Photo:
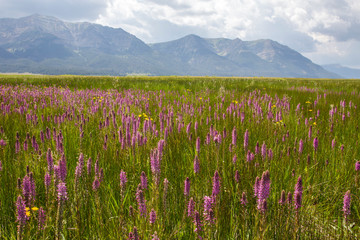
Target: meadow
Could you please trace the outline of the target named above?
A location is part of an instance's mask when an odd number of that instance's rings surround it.
[[[255,78],[183,77],[112,77],[0,75],[0,239],[353,239],[360,238],[360,159],[359,136],[360,80]]]

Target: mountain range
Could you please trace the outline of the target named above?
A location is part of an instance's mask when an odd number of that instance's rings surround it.
[[[119,28],[113,28],[87,22],[77,23],[64,22],[56,18],[36,14],[18,19],[8,18],[0,19],[0,72],[26,72],[48,74],[117,75],[139,74],[150,75],[180,75],[237,76],[299,77],[314,78],[340,78],[341,73],[333,73],[316,64],[296,51],[275,41],[267,39],[252,41],[243,41],[239,39],[213,38],[203,38],[196,35],[189,35],[173,41],[151,44],[147,44],[135,36]]]
[[[323,65],[322,67],[327,70],[331,72],[335,73],[344,78],[353,79],[360,79],[360,69],[345,67],[338,64],[329,64],[327,65]]]

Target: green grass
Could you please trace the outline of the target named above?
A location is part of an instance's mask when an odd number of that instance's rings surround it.
[[[0,75],[0,138],[6,142],[6,146],[0,146],[0,160],[2,164],[0,175],[0,233],[2,239],[16,239],[18,226],[16,204],[18,196],[24,197],[22,190],[17,188],[17,180],[25,178],[27,165],[33,174],[36,187],[36,197],[31,206],[42,207],[46,212],[45,229],[38,229],[37,212],[32,212],[21,235],[22,239],[52,239],[56,232],[58,204],[54,175],[48,194],[44,184],[44,176],[47,170],[46,152],[50,147],[56,165],[63,154],[57,149],[55,138],[40,140],[40,133],[55,130],[58,135],[61,130],[63,148],[67,169],[66,183],[69,199],[64,202],[61,233],[64,239],[126,239],[136,226],[141,239],[149,239],[156,232],[160,239],[194,239],[198,237],[193,221],[187,214],[187,205],[191,196],[194,200],[203,224],[200,236],[207,239],[354,239],[360,236],[359,193],[360,173],[355,171],[355,162],[360,160],[359,133],[358,125],[360,101],[360,80],[253,78],[185,77],[108,77],[20,75]],[[258,210],[253,188],[256,178],[266,170],[270,172],[271,187],[265,214]],[[212,225],[204,220],[203,198],[212,194],[212,179],[215,171],[219,171],[221,190],[213,207],[215,219]],[[300,174],[303,180],[303,193],[302,206],[298,212],[294,208],[293,204],[281,206],[278,202],[282,190],[293,193],[296,182]],[[151,169],[150,152],[156,148],[160,139],[164,139],[167,133],[157,185]],[[147,210],[147,218],[139,215],[136,194],[142,170],[148,177],[148,189],[143,189]],[[127,125],[131,135],[148,138],[145,144],[131,146],[131,138],[125,147],[119,140],[119,128],[125,137]],[[351,190],[351,214],[345,223],[342,210],[344,193]],[[96,159],[105,174],[98,190],[94,191],[92,185],[95,178],[94,166]],[[273,158],[264,160],[260,154],[255,154],[255,147],[257,143],[273,150]],[[201,138],[201,148],[198,154],[200,162],[200,173],[194,174],[193,163],[196,153],[195,140]],[[75,179],[75,171],[80,153],[84,154],[85,161],[81,178]],[[254,155],[254,160],[247,162],[247,151],[243,147],[245,130],[249,131],[249,149]],[[210,143],[204,143],[211,128],[222,136],[221,143],[215,143],[212,135]],[[191,185],[190,196],[184,196],[184,179],[190,177]],[[126,187],[121,191],[119,174],[122,169],[127,175]],[[157,220],[153,225],[149,223],[150,209],[156,210]],[[34,135],[41,151],[36,153],[30,141]],[[231,145],[233,127],[238,133],[236,146]],[[244,206],[239,202],[244,191],[247,196],[248,205]],[[144,132],[146,118],[151,119],[152,129]],[[86,167],[88,158],[92,159],[92,171],[88,175]],[[18,132],[21,152],[14,152]],[[300,154],[298,150],[300,138],[304,141],[304,151]],[[319,148],[315,151],[313,145],[314,137],[319,138]],[[234,176],[236,169],[240,174],[239,184],[235,181]],[[331,119],[328,112],[335,107],[337,111]],[[163,183],[165,178],[170,182],[166,192]],[[25,152],[23,145],[26,138],[29,146]],[[134,215],[129,215],[129,206],[134,207]],[[275,120],[276,114],[281,114],[283,121]],[[330,142],[336,138],[336,147],[332,148]],[[190,122],[192,126],[187,134],[186,128]],[[231,161],[236,153],[237,159],[235,164]],[[339,103],[344,100],[346,104],[344,109]],[[108,117],[109,125],[98,127],[106,122]],[[139,118],[139,127],[133,125]],[[274,118],[268,119],[269,110]],[[312,137],[308,137],[312,125]],[[197,121],[198,129],[193,128]]]

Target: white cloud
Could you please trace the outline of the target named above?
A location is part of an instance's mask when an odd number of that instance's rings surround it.
[[[245,0],[158,0],[109,0],[107,11],[98,18],[97,22],[107,25],[121,27],[148,42],[173,40],[179,37],[179,32],[186,34],[194,33],[206,37],[223,37],[234,38],[238,37],[245,40],[249,40],[261,38],[270,38],[278,41],[317,59],[321,63],[326,63],[325,53],[328,52],[327,56],[336,56],[340,58],[345,58],[350,55],[344,43],[351,41],[360,41],[360,29],[360,12],[360,0],[290,0],[286,1],[280,0],[255,0],[251,1]]]
[[[350,50],[344,46],[350,42],[360,43],[360,0],[235,0],[101,0],[81,0],[77,1],[65,0],[0,0],[0,16],[9,17],[35,13],[51,15],[67,20],[86,20],[114,27],[120,27],[147,42],[169,41],[193,33],[205,37],[221,37],[234,38],[238,37],[244,40],[252,40],[262,38],[270,38],[295,49],[303,53],[310,54],[318,59],[320,63],[325,63],[330,59],[323,57],[325,51],[330,51],[332,56],[337,56],[339,61],[349,61],[350,57],[355,62],[360,62],[360,56],[354,56]]]

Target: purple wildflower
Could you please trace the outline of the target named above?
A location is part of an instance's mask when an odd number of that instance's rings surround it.
[[[343,203],[343,207],[342,212],[343,210],[344,214],[345,221],[347,221],[348,217],[349,216],[351,212],[350,208],[351,202],[351,197],[350,190],[349,190],[345,193]]]
[[[244,134],[244,149],[246,150],[248,148],[249,134],[248,130],[246,129],[245,133]]]
[[[263,214],[266,212],[267,208],[267,199],[263,199],[261,203],[260,209]]]
[[[24,199],[25,201],[28,206],[32,204],[31,203],[35,198],[35,185],[34,178],[33,180],[30,176],[26,175],[23,180],[22,189],[23,195],[25,199]]]
[[[210,209],[205,219],[204,220],[208,222],[210,224],[215,224],[215,214],[213,209]]]
[[[189,123],[186,128],[186,133],[189,134],[191,129],[192,122],[189,122]]]
[[[299,147],[298,152],[301,154],[302,153],[304,148],[303,141],[301,138],[299,142]]]
[[[25,202],[22,198],[21,196],[18,196],[16,204],[17,210],[17,221],[20,225],[24,225],[29,218],[28,217],[26,214],[26,210],[25,209],[26,207]]]
[[[140,189],[139,187],[136,193],[136,199],[138,203],[138,208],[141,216],[146,217],[147,210],[146,209],[146,201],[144,197],[143,191],[141,190],[141,186]]]
[[[187,177],[184,183],[184,194],[185,196],[189,196],[190,192],[190,181],[188,177]]]
[[[264,172],[263,173],[262,177],[260,181],[259,188],[257,196],[258,200],[258,209],[264,212],[266,209],[263,208],[263,200],[268,198],[270,193],[270,186],[271,184],[269,171],[268,170]]]
[[[198,173],[200,169],[200,162],[198,156],[196,155],[194,159],[194,173]]]
[[[97,175],[98,176],[100,172],[99,169],[99,158],[97,158],[97,159],[94,166],[95,175]]]
[[[252,154],[250,150],[248,150],[246,156],[246,160],[247,162],[251,162],[251,158],[252,160],[251,155]]]
[[[90,157],[87,162],[87,174],[90,175],[91,174],[91,170],[92,160]]]
[[[79,178],[81,177],[84,165],[84,158],[83,153],[80,153],[77,166],[76,167],[75,171],[75,175],[78,179]]]
[[[58,182],[57,191],[58,195],[57,200],[60,201],[58,202],[63,201],[68,199],[67,192],[67,188],[65,183],[64,182],[60,182],[59,184]]]
[[[205,220],[208,220],[209,218],[209,212],[212,208],[213,200],[212,198],[208,196],[204,196],[204,212],[203,212]]]
[[[126,172],[125,172],[122,170],[121,169],[120,176],[120,187],[122,191],[125,189],[127,180]]]
[[[192,217],[194,217],[195,207],[195,203],[193,199],[194,198],[190,198],[188,205],[187,214],[188,212],[187,216],[190,217],[194,218]]]
[[[200,235],[199,234],[202,230],[202,226],[199,212],[197,211],[195,211],[194,218],[195,229],[194,231],[198,233],[198,237],[201,239]]]
[[[263,159],[265,159],[267,155],[267,148],[265,142],[263,142],[261,149],[261,154]]]
[[[360,161],[357,161],[355,164],[355,169],[356,171],[360,171]]]
[[[295,186],[294,195],[294,205],[296,210],[298,210],[301,206],[302,198],[303,188],[302,183],[302,179],[300,175]]]
[[[318,147],[318,139],[316,136],[313,141],[313,145],[315,152],[317,151]]]
[[[217,196],[220,192],[220,177],[218,171],[216,170],[214,174],[213,181],[213,185],[212,194],[213,196]]]
[[[269,148],[267,152],[268,158],[270,161],[273,157],[273,152],[271,148]]]
[[[333,138],[331,145],[332,149],[334,149],[336,144],[336,140],[334,139]]]
[[[294,206],[297,211],[301,206],[302,198],[302,194],[299,192],[295,192],[294,195]]]
[[[96,175],[92,185],[93,191],[97,191],[98,190],[100,186],[100,182],[98,177]]]
[[[236,146],[237,138],[237,134],[235,126],[232,131],[232,145],[235,146]]]
[[[303,192],[302,179],[300,175],[295,186],[295,188],[294,192],[298,192],[302,193]]]
[[[199,153],[200,151],[200,138],[199,136],[196,140],[196,152]]]
[[[235,175],[234,177],[236,182],[239,183],[240,181],[240,175],[238,170],[236,170]]]
[[[38,213],[38,225],[39,229],[43,230],[44,228],[45,223],[46,219],[46,214],[45,210],[41,207],[40,206]]]
[[[5,141],[2,139],[0,139],[0,146],[6,146],[7,145],[6,141]]]
[[[232,160],[233,164],[236,164],[237,160],[237,155],[235,153]]]
[[[20,143],[19,139],[16,139],[15,146],[15,153],[19,153],[20,151]]]
[[[48,191],[51,183],[51,176],[47,171],[44,178],[44,183],[47,191]]]
[[[155,179],[155,183],[158,184],[159,178],[158,180],[160,173],[160,153],[158,149],[156,148],[151,151],[150,156],[151,170],[153,174]]]
[[[260,147],[259,142],[257,142],[255,148],[255,153],[257,156],[260,152]]]
[[[65,182],[67,173],[66,161],[65,156],[66,155],[62,155],[62,157],[59,162],[58,167],[58,171],[57,176],[61,181]]]
[[[143,189],[147,189],[148,183],[147,184],[147,179],[146,175],[144,171],[141,172],[140,180],[141,188]]]
[[[154,209],[152,209],[150,213],[149,220],[150,224],[154,224],[156,220],[156,213]]]

